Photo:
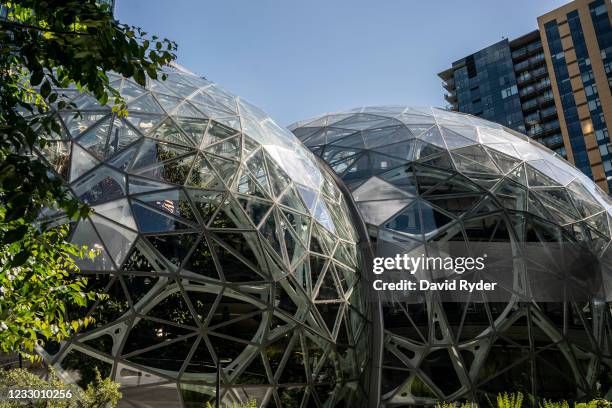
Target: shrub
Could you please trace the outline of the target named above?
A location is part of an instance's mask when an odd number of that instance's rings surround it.
[[[547,400],[545,399],[539,404],[540,408],[569,408],[569,405],[567,401],[557,401]]]
[[[498,394],[497,399],[497,408],[521,408],[523,400],[523,394],[520,392],[508,394],[507,392]]]
[[[612,408],[612,402],[602,399],[596,399],[589,402],[581,403],[577,403],[574,408]]]
[[[0,401],[0,408],[114,408],[117,404],[122,395],[118,390],[120,384],[114,382],[108,378],[103,379],[96,367],[96,379],[88,385],[84,392],[76,384],[67,384],[58,378],[53,369],[49,373],[49,379],[45,380],[25,369],[16,368],[9,370],[0,370],[0,389],[12,388],[27,389],[54,389],[70,391],[74,397],[67,399],[56,399],[36,400],[28,402],[24,400],[6,400]]]
[[[120,384],[113,381],[109,378],[102,379],[102,377],[97,367],[95,369],[95,377],[94,381],[88,384],[86,389],[83,394],[83,408],[102,408],[115,407],[122,395],[119,391]]]

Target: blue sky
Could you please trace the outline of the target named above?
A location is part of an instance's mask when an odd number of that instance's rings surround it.
[[[116,16],[122,22],[141,27],[147,31],[176,41],[179,46],[178,63],[258,105],[283,125],[324,113],[365,105],[388,104],[444,106],[441,83],[436,74],[458,59],[506,37],[511,39],[536,29],[536,17],[567,2],[562,0],[239,0],[117,0]]]

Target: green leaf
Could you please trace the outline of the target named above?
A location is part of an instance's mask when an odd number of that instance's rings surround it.
[[[5,245],[6,244],[10,244],[19,241],[24,237],[28,230],[28,226],[26,225],[21,225],[16,228],[8,230],[5,234],[3,240]]]
[[[30,81],[31,85],[35,86],[39,85],[44,77],[44,73],[43,73],[42,69],[38,70],[35,70],[32,74],[30,78]]]
[[[41,96],[46,99],[49,95],[51,91],[51,87],[50,83],[46,80],[45,81],[40,88],[40,92]]]

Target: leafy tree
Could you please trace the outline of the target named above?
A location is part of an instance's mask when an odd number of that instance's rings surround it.
[[[18,368],[7,370],[0,369],[0,387],[5,393],[8,388],[17,389],[55,390],[61,392],[66,398],[22,400],[17,399],[0,401],[0,408],[107,408],[115,407],[122,395],[119,391],[120,384],[112,381],[107,378],[103,379],[95,367],[96,377],[84,390],[73,384],[68,384],[59,379],[52,369],[48,374],[48,379],[44,380],[28,370]]]
[[[44,339],[58,341],[87,323],[86,319],[65,320],[63,316],[66,305],[80,305],[95,298],[95,294],[86,291],[87,279],[76,276],[77,268],[74,259],[92,255],[90,249],[75,247],[67,242],[68,229],[64,228],[50,228],[41,221],[41,210],[54,207],[73,220],[87,215],[90,210],[71,196],[59,177],[51,173],[43,163],[34,157],[35,148],[43,149],[48,137],[60,133],[61,125],[56,116],[48,114],[51,108],[74,108],[65,94],[57,89],[72,87],[82,92],[89,92],[102,104],[112,103],[113,111],[120,116],[128,115],[125,102],[111,84],[106,73],[113,71],[144,85],[147,77],[166,79],[160,69],[175,58],[176,43],[150,35],[137,28],[122,24],[115,20],[106,5],[94,0],[24,0],[0,1],[8,11],[7,19],[0,18],[0,254],[0,351],[17,351],[23,344],[26,354]]]

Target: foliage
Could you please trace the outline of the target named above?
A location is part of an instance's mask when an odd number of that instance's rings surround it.
[[[545,399],[539,404],[540,408],[569,408],[569,405],[567,401],[557,401],[547,400]]]
[[[227,405],[223,405],[223,408],[257,408],[256,400],[252,400],[247,403],[238,405],[238,404]],[[210,404],[210,402],[207,402],[205,408],[215,408],[215,406]]]
[[[4,389],[7,387],[22,389],[47,389],[70,390],[74,396],[78,395],[79,391],[78,387],[74,385],[68,385],[58,379],[54,372],[51,372],[47,381],[24,369],[18,369],[4,370],[0,369],[0,389]],[[23,400],[17,401],[4,400],[0,401],[0,408],[21,408],[25,407],[32,408],[77,408],[77,398],[68,399],[38,400],[39,401],[27,403]]]
[[[103,379],[96,368],[96,379],[88,385],[85,391],[73,384],[66,384],[58,378],[54,371],[50,371],[48,380],[44,380],[26,369],[0,370],[0,389],[4,390],[9,387],[16,389],[29,389],[66,390],[71,392],[72,398],[60,399],[35,400],[28,402],[23,400],[15,401],[4,400],[0,402],[0,408],[21,408],[25,407],[34,408],[111,408],[116,406],[122,394],[118,391],[120,384],[114,382],[107,378]]]
[[[99,371],[96,366],[95,371],[95,378],[93,382],[89,384],[84,392],[83,399],[83,404],[84,408],[102,408],[115,407],[122,395],[119,391],[120,384],[112,381],[109,377],[103,379]]]
[[[1,1],[9,10],[7,18],[0,21],[0,249],[4,255],[0,266],[4,275],[2,283],[2,309],[0,313],[0,349],[4,351],[19,351],[22,342],[27,353],[32,350],[35,339],[61,339],[88,322],[84,319],[65,322],[60,315],[64,302],[80,302],[93,299],[83,289],[86,281],[72,276],[77,267],[68,259],[85,255],[86,249],[74,247],[67,243],[65,230],[46,231],[33,225],[39,219],[42,209],[54,207],[73,220],[87,215],[90,210],[71,196],[59,177],[51,173],[41,160],[34,160],[36,149],[43,149],[50,139],[57,138],[62,125],[57,116],[48,114],[51,108],[74,108],[67,95],[55,89],[71,87],[79,91],[92,93],[100,104],[107,104],[112,98],[113,110],[119,116],[128,115],[125,102],[111,84],[105,72],[114,71],[143,85],[147,76],[157,78],[159,69],[174,59],[175,43],[149,35],[138,28],[121,24],[114,19],[107,6],[95,0],[33,0]],[[29,289],[33,294],[29,304],[36,307],[31,311],[23,296]],[[40,296],[46,288],[46,299]]]
[[[523,394],[520,392],[508,394],[507,392],[498,394],[497,399],[497,408],[521,408],[523,401]]]
[[[66,242],[67,226],[58,227],[39,233],[35,227],[21,222],[20,225],[25,233],[18,241],[11,238],[10,234],[21,229],[12,223],[0,223],[0,263],[0,349],[5,352],[21,349],[22,353],[31,358],[36,343],[40,343],[41,338],[58,341],[68,335],[70,331],[89,324],[90,318],[64,320],[66,307],[85,305],[88,300],[105,297],[86,290],[87,279],[73,274],[78,269],[75,263],[75,258],[91,257],[95,255],[94,251],[76,247]],[[29,255],[24,263],[14,261],[25,254]]]
[[[591,401],[582,403],[577,403],[574,408],[612,408],[612,401],[608,401],[604,399],[596,399]]]

